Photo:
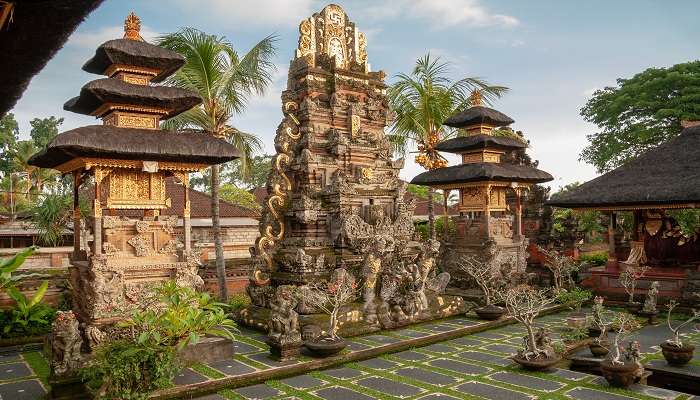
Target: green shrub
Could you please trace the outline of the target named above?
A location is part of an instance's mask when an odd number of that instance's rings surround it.
[[[584,254],[579,257],[580,262],[586,262],[592,266],[602,266],[607,263],[608,255],[604,251],[600,253]]]
[[[246,307],[251,304],[251,299],[247,294],[243,293],[235,293],[229,297],[229,301],[228,303],[231,312],[236,312]]]
[[[577,342],[584,339],[588,337],[587,329],[574,328],[563,332],[560,335],[561,339],[566,343],[570,343]]]
[[[6,289],[8,295],[13,299],[15,303],[13,308],[2,312],[2,330],[0,333],[3,337],[10,337],[33,336],[44,334],[50,331],[51,325],[55,315],[55,310],[51,307],[42,303],[41,302],[48,288],[48,281],[44,281],[30,300],[15,286],[8,286]]]
[[[591,291],[583,289],[579,287],[575,287],[569,290],[563,290],[556,294],[556,301],[561,304],[571,304],[573,309],[579,310],[584,302],[588,301],[592,296]]]

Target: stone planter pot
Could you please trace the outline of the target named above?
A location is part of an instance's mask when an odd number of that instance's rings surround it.
[[[602,374],[610,385],[615,387],[626,388],[633,384],[637,377],[638,366],[634,363],[627,363],[619,365],[613,365],[610,361],[606,360],[600,363],[600,366]]]
[[[548,369],[552,367],[556,364],[561,361],[561,357],[557,355],[557,356],[550,358],[546,358],[542,357],[536,358],[526,359],[523,357],[516,356],[511,357],[512,361],[513,360],[524,368],[528,370],[535,371],[539,371]]]
[[[591,341],[589,345],[589,350],[590,348],[591,354],[595,357],[602,357],[608,354],[609,352],[609,342],[605,341],[599,342],[595,341]]]
[[[638,310],[635,314],[643,318],[647,318],[648,324],[650,325],[654,325],[658,324],[656,316],[657,316],[658,312],[659,311],[650,311],[652,312],[642,310]]]
[[[305,345],[312,354],[317,357],[327,357],[332,356],[339,353],[347,346],[347,342],[342,338],[332,339],[327,336],[321,336],[315,340],[306,342]]]
[[[579,313],[575,313],[570,315],[566,318],[567,325],[572,328],[577,329],[581,329],[585,327],[587,322],[587,318],[586,315]]]
[[[681,366],[685,365],[693,358],[693,354],[695,346],[684,342],[682,347],[677,347],[664,341],[664,343],[659,344],[662,349],[662,353],[668,364],[672,366]]]
[[[479,318],[491,321],[496,320],[502,317],[507,311],[502,307],[497,306],[493,305],[489,305],[480,307],[474,309],[475,313],[479,316]]]
[[[626,302],[625,307],[629,312],[634,314],[641,310],[642,306],[642,304],[638,302],[635,302],[631,303],[627,303]]]
[[[600,328],[596,327],[589,327],[588,330],[588,336],[594,338],[598,337],[600,336],[602,332]]]

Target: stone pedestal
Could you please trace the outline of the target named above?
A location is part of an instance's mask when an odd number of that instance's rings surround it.
[[[301,335],[297,332],[297,333],[285,336],[286,337],[270,337],[266,340],[266,344],[269,346],[272,357],[280,361],[284,361],[298,358],[300,354],[303,343],[301,339]]]

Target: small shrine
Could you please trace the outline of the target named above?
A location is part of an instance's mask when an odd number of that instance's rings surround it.
[[[96,50],[95,55],[82,67],[85,71],[108,76],[87,83],[76,97],[65,103],[64,110],[101,118],[102,124],[77,128],[59,134],[45,150],[32,157],[29,163],[37,167],[54,169],[73,176],[74,246],[70,269],[73,309],[92,348],[113,324],[141,305],[150,288],[163,281],[172,279],[182,286],[199,287],[203,283],[198,273],[200,264],[198,255],[191,247],[189,173],[238,158],[238,151],[226,141],[202,133],[166,131],[159,129],[159,123],[199,104],[201,100],[197,94],[178,88],[158,85],[186,63],[181,55],[145,42],[139,34],[140,19],[132,13],[126,18],[124,38],[107,41]],[[160,215],[171,206],[171,199],[166,196],[166,179],[173,176],[183,186],[184,222],[180,236],[175,233],[178,215]],[[82,221],[79,206],[80,188],[94,192],[90,219]],[[88,238],[81,238],[81,223],[87,226]],[[89,248],[81,247],[81,242],[89,243]]]
[[[688,305],[697,305],[700,300],[700,232],[682,232],[678,223],[669,211],[673,210],[697,208],[700,201],[700,189],[697,184],[697,151],[700,147],[700,123],[691,123],[676,137],[617,168],[581,185],[547,204],[577,210],[597,210],[608,214],[608,260],[606,266],[590,269],[591,276],[585,283],[597,293],[613,301],[623,301],[627,296],[620,280],[621,272],[631,268],[647,267],[637,286],[639,296],[650,288],[654,281],[659,282],[658,295],[664,299],[674,299]],[[632,229],[629,242],[618,233],[618,222],[623,212],[632,219]]]
[[[271,306],[278,307],[277,288],[288,285],[304,290],[305,285],[328,278],[335,269],[344,268],[364,284],[363,305],[355,304],[356,312],[348,313],[360,332],[394,325],[399,318],[403,324],[415,319],[392,315],[391,309],[399,310],[409,302],[408,298],[399,299],[395,279],[410,275],[407,269],[421,262],[427,269],[422,280],[435,277],[434,265],[427,261],[437,254],[434,244],[423,244],[414,240],[413,204],[404,202],[406,183],[398,178],[404,161],[392,159],[392,147],[384,131],[390,120],[384,71],[371,71],[367,53],[367,38],[348,17],[340,6],[332,4],[300,23],[298,47],[290,64],[287,88],[281,93],[283,118],[275,138],[276,153],[267,186],[268,193],[260,225],[261,235],[253,250],[256,266],[248,290],[254,304],[243,315],[247,323],[262,328],[266,327]],[[292,306],[299,312],[300,326],[312,323],[316,310],[306,305],[303,296]],[[462,302],[456,298],[442,301],[435,311],[436,316],[456,312]]]
[[[452,276],[453,287],[466,288],[471,285],[470,280],[456,269],[451,267],[460,257],[472,255],[489,259],[496,257],[507,273],[524,273],[527,265],[528,249],[528,240],[522,232],[522,199],[534,184],[553,180],[551,175],[530,165],[508,162],[504,160],[509,153],[526,148],[528,143],[507,128],[514,121],[503,113],[483,105],[480,92],[474,91],[471,97],[471,106],[449,117],[443,124],[458,130],[458,136],[439,143],[435,147],[438,151],[459,154],[463,163],[459,165],[433,169],[417,175],[410,183],[444,190],[448,197],[451,190],[457,190],[459,194],[458,210],[459,216],[453,218],[456,224],[456,235],[443,244],[442,264]],[[509,197],[514,198],[513,202],[508,201]]]

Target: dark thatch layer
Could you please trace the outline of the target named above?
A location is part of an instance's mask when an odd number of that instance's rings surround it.
[[[103,78],[88,83],[81,88],[80,96],[68,100],[64,105],[64,110],[89,115],[105,103],[112,103],[164,108],[170,111],[166,118],[175,116],[201,103],[201,98],[195,93],[181,88],[162,86],[147,86],[128,83],[116,78]]]
[[[527,148],[527,144],[523,141],[508,137],[502,136],[495,136],[483,134],[468,136],[462,136],[454,138],[438,143],[436,147],[438,151],[457,153],[473,150],[478,150],[488,148],[499,150],[506,150]]]
[[[482,181],[512,181],[532,183],[540,183],[553,180],[553,177],[548,173],[529,166],[499,163],[470,163],[427,171],[416,176],[410,183],[420,185],[431,186]]]
[[[162,71],[151,80],[154,82],[159,82],[171,75],[185,64],[185,58],[178,53],[143,41],[124,39],[115,39],[103,43],[96,51],[94,56],[83,65],[82,69],[87,72],[99,74],[103,74],[108,67],[114,64],[119,64],[156,69]]]
[[[2,57],[0,63],[0,117],[10,110],[19,99],[34,75],[38,73],[63,45],[74,30],[103,0],[72,0],[28,1],[15,1],[13,18],[9,25],[0,30],[0,53]]]
[[[445,120],[443,124],[455,128],[461,128],[481,124],[488,124],[495,127],[511,125],[515,121],[503,113],[488,107],[482,106],[473,106],[463,111],[456,113]]]
[[[638,206],[648,207],[658,205],[661,209],[665,205],[676,204],[700,203],[700,126],[684,129],[680,135],[659,146],[644,153],[635,159],[611,171],[592,180],[548,203],[554,206],[573,208],[618,207],[622,209]]]
[[[193,132],[179,132],[116,127],[105,125],[91,125],[70,130],[60,134],[49,144],[47,149],[33,156],[29,161],[30,165],[45,168],[53,168],[77,157],[95,157],[136,160],[190,162],[194,163],[219,164],[240,157],[240,153],[235,147],[224,140],[205,134]]]

